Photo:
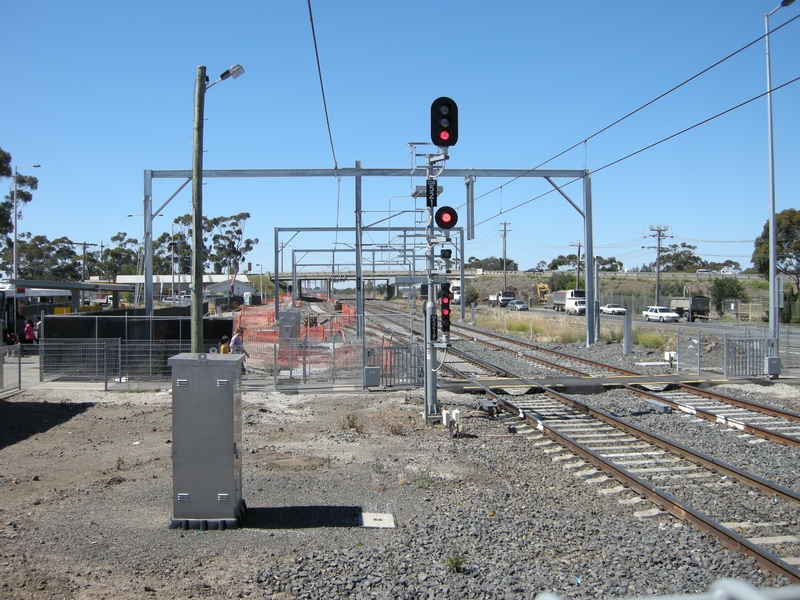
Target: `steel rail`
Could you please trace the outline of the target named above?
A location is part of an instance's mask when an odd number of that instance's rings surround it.
[[[800,446],[800,439],[772,430],[702,409],[677,402],[667,397],[625,383],[621,387],[641,397],[663,403],[683,412],[714,423],[722,424],[755,436],[788,446]],[[690,393],[703,392],[697,387],[682,385],[680,387]],[[725,402],[722,396],[717,396],[707,393],[696,395]]]
[[[476,343],[480,343],[496,349],[515,354],[524,358],[545,366],[574,375],[584,378],[591,378],[593,376],[584,372],[561,365],[539,358],[510,349],[508,347],[485,340],[478,340],[473,337],[472,341]],[[468,337],[463,334],[457,334],[462,337]]]
[[[523,411],[510,402],[492,393],[503,409],[519,417],[521,413],[524,420],[550,438],[569,449],[618,481],[641,494],[671,514],[715,535],[725,547],[753,557],[761,566],[770,571],[779,574],[796,583],[800,583],[800,571],[773,554],[732,531],[700,512],[679,501],[671,495],[603,457],[554,428],[547,425],[543,420]],[[544,386],[540,386],[550,396],[559,398],[582,411],[627,432],[633,432],[658,446],[667,448],[685,459],[695,460],[715,471],[726,472],[736,479],[769,493],[774,493],[787,500],[800,502],[800,496],[792,491],[745,472],[737,468],[667,440],[577,401]]]
[[[790,411],[768,406],[762,404],[739,399],[716,392],[707,390],[686,384],[679,384],[679,388],[688,392],[694,394],[750,410],[756,412],[771,416],[785,419],[791,421],[800,422],[800,414]]]
[[[468,327],[460,324],[452,323],[451,328],[464,329],[475,334],[508,342],[536,351],[556,355],[562,358],[619,374],[641,377],[642,373],[637,373],[613,366],[549,349],[517,339]],[[472,341],[521,356],[536,363],[583,378],[593,378],[593,375],[540,358],[512,350],[507,347],[484,340],[479,340],[473,337]],[[471,336],[461,333],[457,334],[462,337],[468,338]],[[400,311],[396,311],[400,314],[406,314]],[[452,348],[448,351],[453,352]]]
[[[672,515],[716,536],[725,547],[754,558],[759,565],[796,583],[800,583],[800,571],[765,549],[753,543],[650,483],[608,460],[569,436],[546,424],[543,419],[521,409],[473,378],[451,367],[443,366],[481,389],[485,395],[493,400],[506,411],[518,417],[522,415],[524,421],[623,484],[636,491]],[[627,433],[631,433],[686,460],[692,461],[712,471],[725,474],[737,481],[768,494],[773,494],[787,501],[800,503],[800,494],[697,451],[667,439],[554,390],[476,357],[468,357],[476,360],[486,368],[496,369],[529,385],[585,414],[595,418]],[[455,352],[465,358],[462,352]]]
[[[487,332],[482,330],[457,323],[453,323],[451,327],[473,332],[477,334],[509,342],[531,349],[545,353],[553,354],[572,361],[611,371],[622,375],[637,376],[641,377],[643,374],[634,372],[614,366],[601,363],[584,358],[545,348],[525,341],[491,332]]]

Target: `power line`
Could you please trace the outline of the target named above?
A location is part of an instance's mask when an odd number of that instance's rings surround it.
[[[767,91],[741,103],[704,120],[636,151],[601,167],[592,172],[596,173],[654,147],[718,118],[726,114],[742,107],[769,94],[800,80],[800,76],[779,86]]]
[[[583,140],[573,145],[536,166],[532,168],[529,172],[537,169],[561,156],[601,134],[663,98],[716,67],[720,65],[741,52],[764,39],[768,33],[764,34],[720,60],[699,72],[639,107],[587,137]],[[486,196],[516,180],[522,177],[522,174],[489,191],[476,197],[474,201]],[[797,15],[774,29],[769,33],[772,34],[796,20],[800,15]]]
[[[594,170],[593,174],[622,162],[652,148],[710,122],[722,116],[747,105],[754,101],[766,96],[767,94],[781,89],[800,80],[800,76],[785,83],[766,92],[762,93],[728,109],[664,138]],[[498,217],[503,214],[506,214],[529,203],[542,198],[556,191],[557,190],[553,189],[543,193],[528,200],[493,215],[476,224],[476,226]],[[560,189],[578,181],[581,178],[576,178],[559,187]]]
[[[326,122],[334,163],[334,169],[338,169],[338,165],[335,153],[330,124],[325,94],[317,43],[312,13],[311,0],[308,0],[308,9],[316,60],[324,109]]]

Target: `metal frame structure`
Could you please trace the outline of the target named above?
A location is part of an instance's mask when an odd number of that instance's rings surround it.
[[[501,178],[508,179],[531,178],[544,178],[567,200],[584,219],[584,239],[586,251],[586,290],[587,310],[586,323],[587,347],[595,343],[595,298],[594,287],[591,174],[589,170],[497,169],[462,169],[444,168],[436,178],[460,178],[465,182],[467,202],[467,239],[472,239],[474,224],[474,184],[477,178]],[[234,169],[226,170],[212,169],[203,171],[203,178],[276,178],[353,177],[355,185],[355,207],[356,221],[355,228],[307,228],[315,232],[355,230],[356,235],[356,289],[358,306],[363,306],[363,295],[361,269],[362,235],[363,231],[361,206],[363,177],[392,177],[427,176],[424,167],[402,168],[362,168],[359,160],[353,168],[325,169]],[[145,291],[145,312],[149,315],[153,311],[152,232],[153,220],[166,206],[192,180],[193,170],[144,170],[143,212]],[[153,212],[153,179],[185,179],[181,186]],[[583,210],[553,180],[558,178],[579,179],[583,180]],[[277,278],[278,243],[276,230],[275,261]],[[358,320],[358,334],[363,335],[363,320]],[[276,319],[280,313],[276,295]],[[382,229],[370,228],[374,232]]]

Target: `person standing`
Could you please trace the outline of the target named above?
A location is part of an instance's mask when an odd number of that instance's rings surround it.
[[[227,335],[223,335],[221,339],[220,348],[220,354],[230,354],[230,341]]]
[[[243,336],[244,328],[240,326],[236,330],[232,339],[230,343],[231,352],[235,354],[243,354],[249,359],[249,354],[245,349],[243,345]]]
[[[32,319],[27,319],[23,331],[23,338],[22,343],[25,345],[33,345],[35,337],[35,333]]]

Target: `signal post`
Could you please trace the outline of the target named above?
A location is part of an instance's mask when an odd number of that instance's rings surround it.
[[[441,412],[437,397],[437,368],[436,348],[444,350],[443,360],[450,343],[450,284],[444,276],[450,271],[451,249],[442,248],[440,268],[437,269],[435,248],[438,243],[443,246],[450,241],[449,230],[457,224],[457,213],[453,208],[444,206],[437,209],[438,191],[438,175],[444,170],[449,148],[458,141],[458,111],[456,103],[447,97],[440,97],[431,104],[431,140],[438,148],[438,154],[427,156],[426,203],[428,208],[426,264],[428,294],[424,312],[426,364],[424,381],[425,393],[424,424],[428,425],[430,420],[440,418]],[[441,336],[439,331],[437,312],[434,300],[437,296],[441,302]],[[437,283],[440,287],[438,296],[435,292]]]

